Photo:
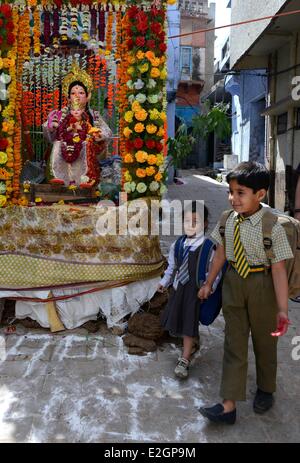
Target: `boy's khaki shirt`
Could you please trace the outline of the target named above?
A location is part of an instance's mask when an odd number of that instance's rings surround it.
[[[270,262],[266,256],[263,244],[262,221],[262,217],[264,212],[264,208],[261,208],[260,210],[243,221],[240,225],[240,237],[245,250],[245,256],[250,266],[262,265],[269,266]],[[276,258],[271,260],[271,264],[294,257],[287,238],[284,228],[278,223],[273,226],[272,235],[272,249]],[[233,212],[229,217],[226,223],[225,232],[225,237],[226,247],[225,251],[227,260],[235,262],[233,242],[234,238],[234,232],[235,220],[238,214],[237,212]],[[223,245],[223,241],[219,231],[219,221],[211,235],[212,239],[218,244]]]

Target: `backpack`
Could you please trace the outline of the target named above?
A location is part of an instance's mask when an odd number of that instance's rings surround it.
[[[286,262],[289,290],[289,298],[297,302],[300,302],[300,222],[292,217],[288,216],[281,212],[264,206],[264,214],[262,218],[263,246],[264,245],[266,255],[269,260],[274,257],[272,246],[272,241],[271,236],[273,227],[276,222],[280,223],[283,227],[285,231],[292,251],[295,256],[291,259],[287,259]],[[234,210],[228,210],[223,212],[220,219],[219,231],[222,237],[225,248],[225,226],[228,218]]]
[[[222,305],[222,282],[227,266],[227,261],[219,274],[219,281],[217,286],[213,293],[205,301],[200,303],[199,318],[200,323],[207,326],[213,322],[220,312]],[[196,285],[199,289],[206,279],[206,275],[208,272],[212,254],[216,248],[215,244],[210,239],[206,238],[201,246],[202,246],[198,256],[196,267]],[[184,247],[184,242],[186,238],[186,235],[184,235],[178,239],[175,244],[174,256],[175,256],[176,267],[179,268],[182,262]]]

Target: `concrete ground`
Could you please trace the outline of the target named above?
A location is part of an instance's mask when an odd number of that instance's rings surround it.
[[[300,304],[291,303],[290,311],[291,326],[287,335],[279,340],[278,388],[274,408],[264,416],[257,416],[252,409],[252,402],[256,388],[254,356],[250,345],[247,401],[238,406],[238,420],[234,426],[218,426],[207,423],[197,410],[200,405],[216,403],[221,374],[224,321],[221,314],[211,327],[200,326],[201,347],[194,357],[189,379],[185,381],[179,381],[173,376],[174,365],[181,350],[174,344],[167,344],[159,350],[144,357],[129,356],[120,336],[114,336],[105,329],[90,335],[84,328],[53,334],[44,330],[29,330],[18,324],[16,334],[4,335],[4,329],[0,328],[0,360],[5,348],[7,356],[6,360],[0,363],[0,442],[101,442],[108,443],[149,442],[163,443],[230,442],[300,442]],[[203,199],[210,210],[210,229],[214,226],[221,211],[227,207],[227,187],[206,177],[202,177],[195,171],[185,171],[182,185],[170,185],[168,199]],[[172,239],[163,239],[162,246],[166,252]]]

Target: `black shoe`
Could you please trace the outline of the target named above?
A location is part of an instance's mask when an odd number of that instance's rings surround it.
[[[259,389],[257,389],[253,404],[253,408],[255,413],[262,414],[268,411],[273,405],[274,401],[273,395],[274,394],[265,392]]]
[[[203,416],[213,422],[218,423],[234,424],[236,420],[236,409],[232,410],[234,411],[224,413],[224,408],[222,404],[219,403],[211,407],[206,408],[202,407],[199,410],[202,416]]]

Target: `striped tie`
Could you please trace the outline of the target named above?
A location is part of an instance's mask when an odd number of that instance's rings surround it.
[[[189,271],[188,264],[189,258],[188,260],[189,255],[189,251],[191,246],[187,246],[186,248],[185,246],[182,263],[179,269],[178,276],[178,281],[181,282],[182,285],[185,285],[189,280]]]
[[[235,222],[234,235],[234,248],[235,266],[236,270],[238,273],[242,278],[246,278],[249,274],[250,268],[249,264],[245,256],[245,251],[240,238],[240,223],[244,221],[246,219],[245,218],[239,215],[238,215]]]

